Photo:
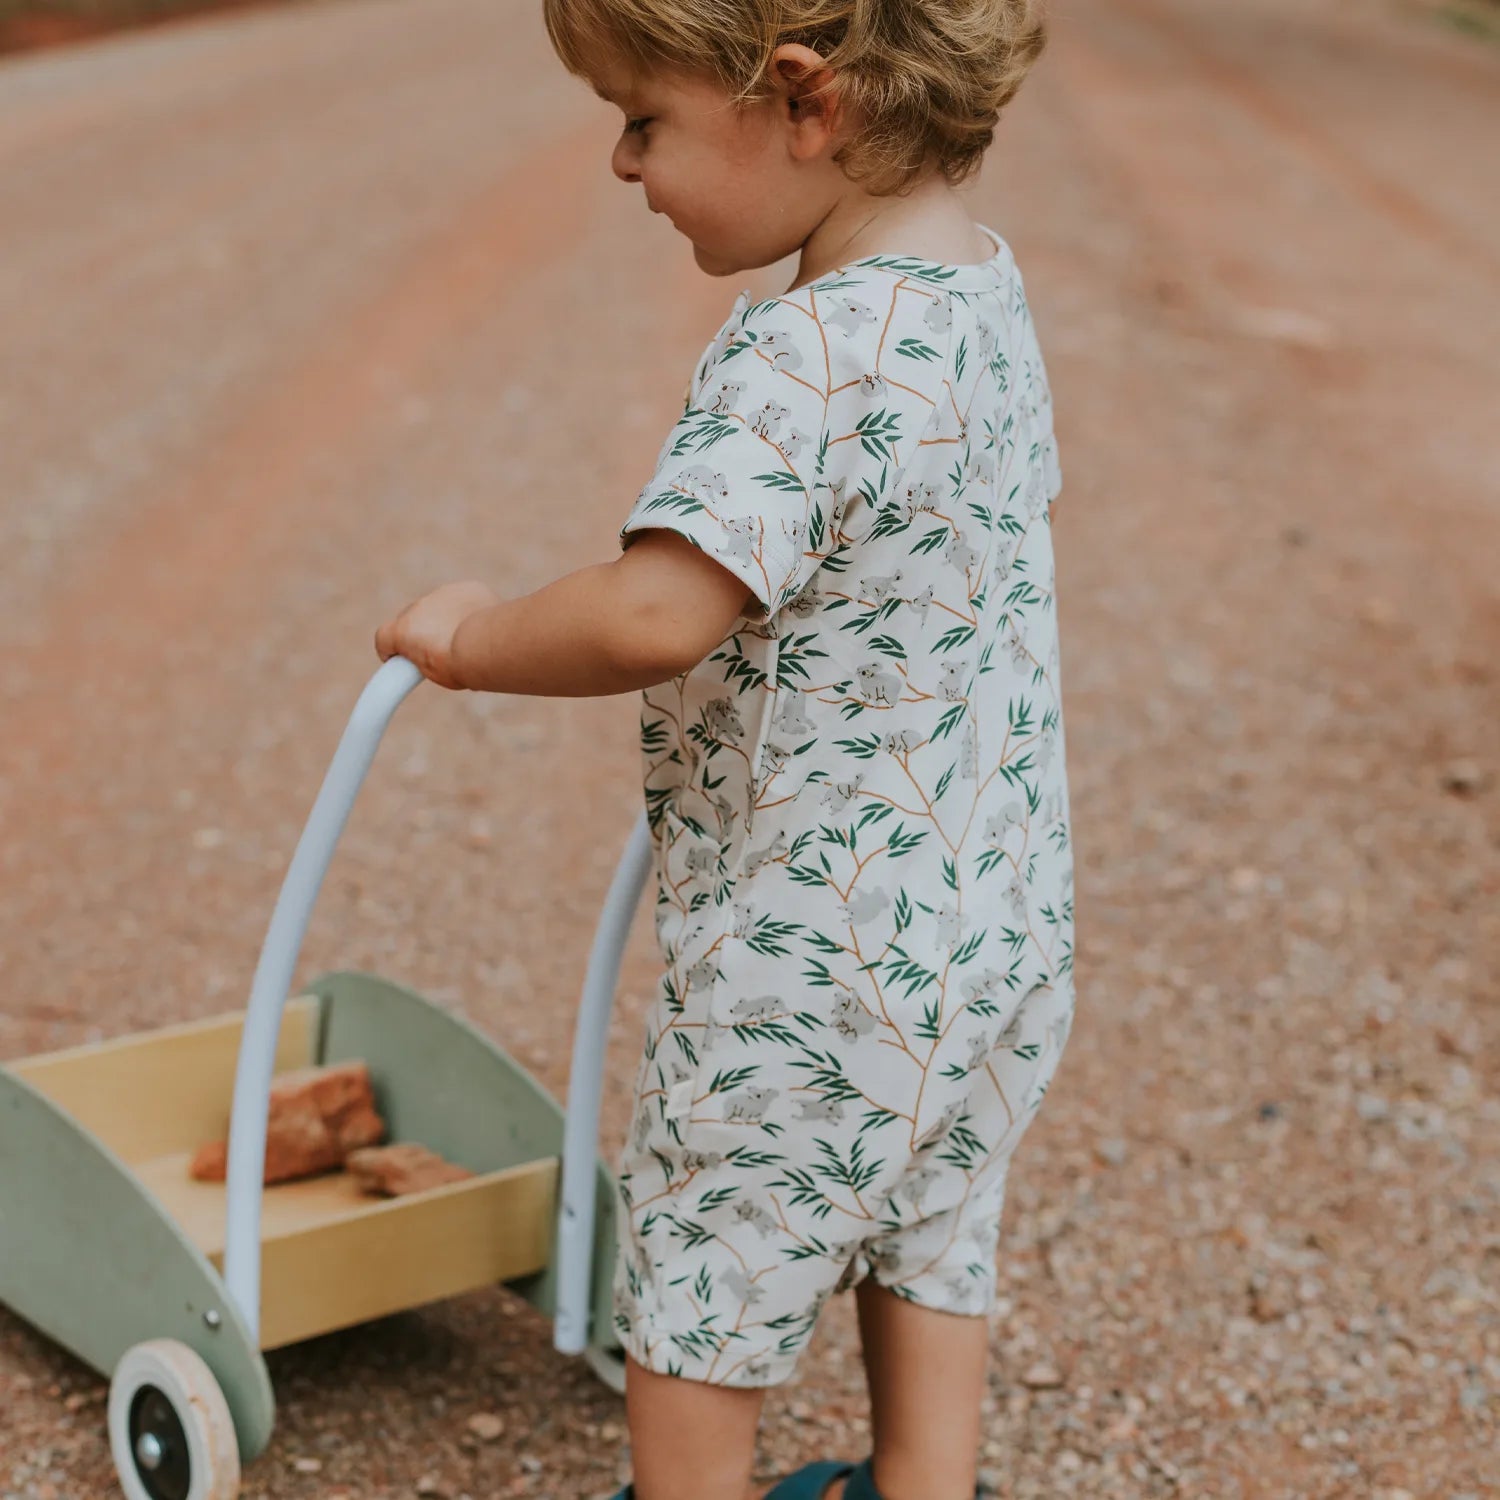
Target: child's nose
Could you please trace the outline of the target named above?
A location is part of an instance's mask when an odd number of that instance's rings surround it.
[[[621,180],[627,183],[640,182],[638,147],[629,136],[623,134],[613,150],[611,165],[614,174]]]

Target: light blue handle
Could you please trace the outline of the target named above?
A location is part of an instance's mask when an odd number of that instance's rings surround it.
[[[611,884],[595,933],[578,1013],[566,1107],[556,1246],[558,1274],[554,1321],[554,1347],[572,1356],[606,1343],[609,1330],[589,1328],[595,1245],[594,1238],[600,1103],[607,1040],[621,958],[649,869],[651,836],[644,811],[633,826]]]
[[[424,676],[408,659],[393,655],[378,668],[358,699],[296,848],[276,904],[254,976],[237,1063],[228,1145],[224,1281],[253,1338],[259,1339],[260,1287],[260,1219],[270,1088],[283,1011],[307,924],[336,844],[384,732],[396,710]]]

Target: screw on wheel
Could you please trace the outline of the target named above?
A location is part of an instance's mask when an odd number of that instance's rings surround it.
[[[234,1500],[240,1488],[240,1465],[237,1438],[227,1403],[211,1369],[197,1353],[177,1340],[158,1339],[133,1346],[120,1359],[111,1382],[108,1417],[111,1449],[120,1483],[128,1500]]]

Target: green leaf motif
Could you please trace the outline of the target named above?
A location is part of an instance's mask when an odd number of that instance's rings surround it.
[[[741,425],[729,417],[721,414],[699,412],[695,410],[684,415],[682,422],[687,422],[689,416],[696,415],[698,420],[692,422],[675,438],[671,451],[672,456],[680,457],[690,453],[701,453],[726,438]]]
[[[862,447],[874,457],[882,459],[894,459],[890,445],[900,437],[899,419],[887,410],[883,409],[877,412],[867,413],[857,420],[855,430],[860,436]]]
[[[643,511],[648,512],[660,509],[669,509],[685,515],[704,511],[705,507],[695,497],[676,491],[665,491],[658,494],[643,507]]]
[[[806,487],[796,474],[789,470],[754,475],[754,479],[771,489],[806,494]]]

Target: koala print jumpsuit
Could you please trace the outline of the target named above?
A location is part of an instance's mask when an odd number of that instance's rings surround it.
[[[991,1309],[1007,1166],[1050,1083],[1072,1023],[1073,896],[1050,512],[1061,483],[1045,371],[1017,268],[1006,244],[988,230],[998,249],[987,263],[960,266],[886,255],[851,262],[792,292],[753,304],[745,292],[699,362],[686,405],[620,535],[671,527],[735,574],[757,601],[702,664],[644,694],[641,733],[664,972],[650,1013],[619,1177],[616,1330],[627,1352],[651,1370],[733,1387],[777,1384],[790,1376],[826,1298],[870,1273],[896,1294],[931,1308],[977,1316]]]

